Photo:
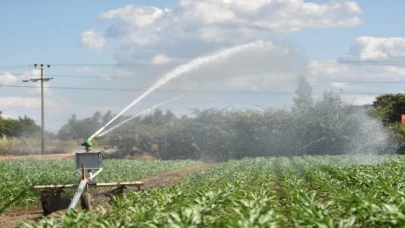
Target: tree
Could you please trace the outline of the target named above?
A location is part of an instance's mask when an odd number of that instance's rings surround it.
[[[104,125],[110,121],[113,117],[111,110],[108,111],[103,115],[102,120],[102,125]]]
[[[37,135],[40,133],[41,128],[36,124],[34,120],[26,116],[22,117],[24,118],[19,117],[18,120],[15,121],[15,135],[19,137],[25,137]]]
[[[384,94],[377,97],[373,104],[374,109],[372,115],[378,117],[390,131],[393,135],[399,144],[399,148],[397,152],[400,153],[405,153],[405,128],[401,121],[401,114],[405,114],[405,94]]]
[[[78,120],[76,116],[76,115],[73,114],[71,118],[69,119],[67,124],[63,125],[59,130],[57,134],[58,138],[63,140],[80,139],[84,139],[90,136],[91,135],[100,128],[102,127],[102,125],[103,121],[109,117],[105,115],[102,117],[100,112],[95,112],[92,117],[83,119],[84,120]]]
[[[299,77],[298,82],[298,87],[296,91],[296,97],[293,98],[294,104],[293,110],[295,111],[308,109],[308,108],[312,107],[313,103],[312,94],[312,88],[311,86],[304,75],[303,75]]]
[[[376,96],[376,100],[373,104],[373,105],[375,109],[375,115],[379,117],[386,124],[394,123],[402,121],[401,120],[401,114],[405,114],[405,94],[385,94],[377,97]]]
[[[26,116],[22,117],[18,117],[18,119],[6,119],[0,116],[0,134],[2,134],[13,137],[24,137],[35,136],[39,136],[40,131],[40,127],[36,124],[34,120]]]

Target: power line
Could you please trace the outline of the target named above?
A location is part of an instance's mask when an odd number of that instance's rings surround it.
[[[294,94],[294,92],[282,92],[260,91],[233,91],[207,90],[194,91],[182,90],[158,90],[155,92],[165,92],[169,93],[173,92],[178,93],[236,93],[265,94]],[[108,91],[131,92],[142,92],[146,90],[142,89],[131,89],[125,88],[127,89],[103,88],[78,87],[45,87],[50,89],[73,90],[81,90],[104,91]],[[364,92],[351,93],[347,92],[338,92],[338,94],[349,95],[375,95],[387,93],[393,93],[391,92],[382,92],[378,93]],[[21,88],[38,88],[34,86],[5,85],[1,85],[0,83],[0,87]],[[315,94],[324,94],[322,93],[312,93]]]
[[[403,60],[395,60],[373,61],[356,61],[354,60],[348,61],[325,62],[317,61],[309,61],[311,65],[386,65],[401,64],[405,64],[405,59]],[[155,64],[151,63],[132,63],[124,64],[102,63],[87,63],[89,64],[83,63],[62,63],[58,64],[53,64],[51,65],[60,66],[143,66],[155,66]]]
[[[405,64],[405,59],[401,60],[371,60],[367,61],[349,60],[346,61],[344,60],[334,62],[310,61],[309,61],[311,65],[371,65],[384,65],[401,64]],[[112,66],[116,67],[123,66],[156,66],[154,65],[156,64],[144,62],[146,63],[127,63],[123,64],[117,63],[54,63],[50,65],[54,66]],[[31,64],[20,64],[22,65],[0,66],[0,70],[2,68],[14,68],[21,67],[34,66]]]
[[[63,75],[47,74],[47,76],[58,77],[64,78],[62,77],[71,78],[76,78],[85,79],[89,78],[90,79],[105,79],[109,78],[114,79],[134,80],[135,79],[142,78],[142,76],[130,76],[132,77],[116,76],[111,77],[105,76],[88,76],[70,75]],[[14,75],[15,76],[33,76],[33,75],[21,73],[10,73],[9,71],[9,73]]]
[[[319,80],[313,81],[315,80],[310,80],[307,82],[314,83],[405,83],[405,80]],[[47,74],[47,76],[56,77],[60,77],[86,79],[114,79],[127,80],[133,80],[141,78],[147,78],[143,76],[132,76],[128,77],[122,76],[114,76],[110,77],[106,76],[89,76],[71,75]],[[254,78],[234,78],[236,79],[232,79],[232,81],[242,81],[257,80]],[[298,81],[294,80],[284,80],[282,81],[275,81],[271,83],[295,83]],[[14,73],[8,72],[11,74],[15,76],[35,76],[33,75],[21,73]],[[212,78],[212,80],[217,80],[216,78]],[[208,78],[203,79],[206,81]]]
[[[5,66],[0,66],[0,69],[7,68],[13,68],[28,67],[33,65],[27,65],[29,64],[25,65],[19,65]]]
[[[96,67],[100,66],[105,67],[103,66],[110,67],[117,67],[121,66],[126,67],[137,66],[141,66],[156,65],[152,63],[141,63],[123,64],[105,63],[87,63],[89,64],[83,63],[60,63],[58,64],[51,64],[54,66],[92,66]]]

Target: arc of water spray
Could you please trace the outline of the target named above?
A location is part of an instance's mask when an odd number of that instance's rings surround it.
[[[185,95],[180,95],[182,96],[175,97],[173,98],[158,104],[139,113],[124,121],[117,125],[102,133],[98,136],[100,137],[106,134],[119,127],[125,123],[137,117],[155,109],[158,107],[174,101],[185,97]]]
[[[247,50],[252,49],[258,49],[262,48],[267,43],[261,40],[258,41],[240,45],[223,50],[207,56],[197,58],[193,60],[186,64],[177,67],[159,80],[151,87],[126,107],[112,119],[106,124],[93,134],[89,139],[91,140],[101,132],[109,125],[115,120],[129,109],[155,90],[172,80],[186,73],[199,68],[200,67],[213,61],[217,61],[225,59],[231,55]]]

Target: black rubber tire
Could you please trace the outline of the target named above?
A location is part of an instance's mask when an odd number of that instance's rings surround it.
[[[90,193],[86,193],[81,196],[81,207],[83,210],[87,210],[91,211],[92,209],[92,195]]]
[[[52,195],[51,191],[50,191],[45,190],[41,192],[41,204],[43,211],[43,215],[48,215],[52,213],[52,211],[50,211],[51,201],[50,203]]]

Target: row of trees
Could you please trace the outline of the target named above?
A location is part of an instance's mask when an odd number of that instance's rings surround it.
[[[3,135],[14,137],[40,137],[40,132],[41,128],[36,124],[34,120],[26,116],[22,117],[17,118],[19,119],[3,118],[0,114],[0,136]]]
[[[372,114],[380,120],[381,120],[385,127],[392,133],[399,143],[399,153],[405,153],[405,126],[402,122],[402,117],[401,119],[402,114],[405,114],[405,94],[385,94],[377,97],[373,104],[373,110]]]
[[[194,110],[192,117],[183,116],[178,118],[169,113],[163,114],[161,110],[156,110],[153,114],[134,120],[124,128],[118,129],[102,140],[128,153],[149,152],[162,159],[209,159],[219,161],[246,157],[267,156],[315,155],[328,154],[363,154],[394,153],[398,147],[398,141],[376,117],[382,118],[385,114],[380,109],[388,108],[386,104],[374,107],[350,105],[344,102],[338,94],[327,92],[323,94],[322,98],[316,101],[311,97],[312,89],[304,77],[300,78],[292,110],[280,109],[268,109],[264,111],[242,110],[217,110],[213,109],[201,110]]]
[[[152,114],[136,118],[100,139],[101,143],[116,147],[126,154],[132,154],[143,152],[148,152],[161,159],[206,159],[220,161],[245,157],[268,156],[313,155],[330,154],[365,153],[390,153],[397,152],[405,142],[405,126],[400,124],[401,113],[405,113],[405,94],[388,94],[377,97],[376,102],[371,106],[357,106],[345,103],[338,94],[327,92],[318,100],[312,99],[312,88],[303,76],[299,79],[293,109],[268,109],[263,111],[245,110],[218,110],[214,109],[198,110],[193,110],[192,115],[178,117],[170,111],[155,110]],[[74,115],[67,122],[57,133],[56,137],[63,140],[82,140],[91,135],[115,116],[110,112],[103,114],[96,112],[91,118],[79,119]],[[12,136],[22,136],[36,133],[40,130],[31,119],[24,117],[17,120],[10,120],[0,119],[0,129],[4,134]],[[116,122],[121,122],[129,116],[119,118]],[[6,121],[22,124],[7,125]]]

